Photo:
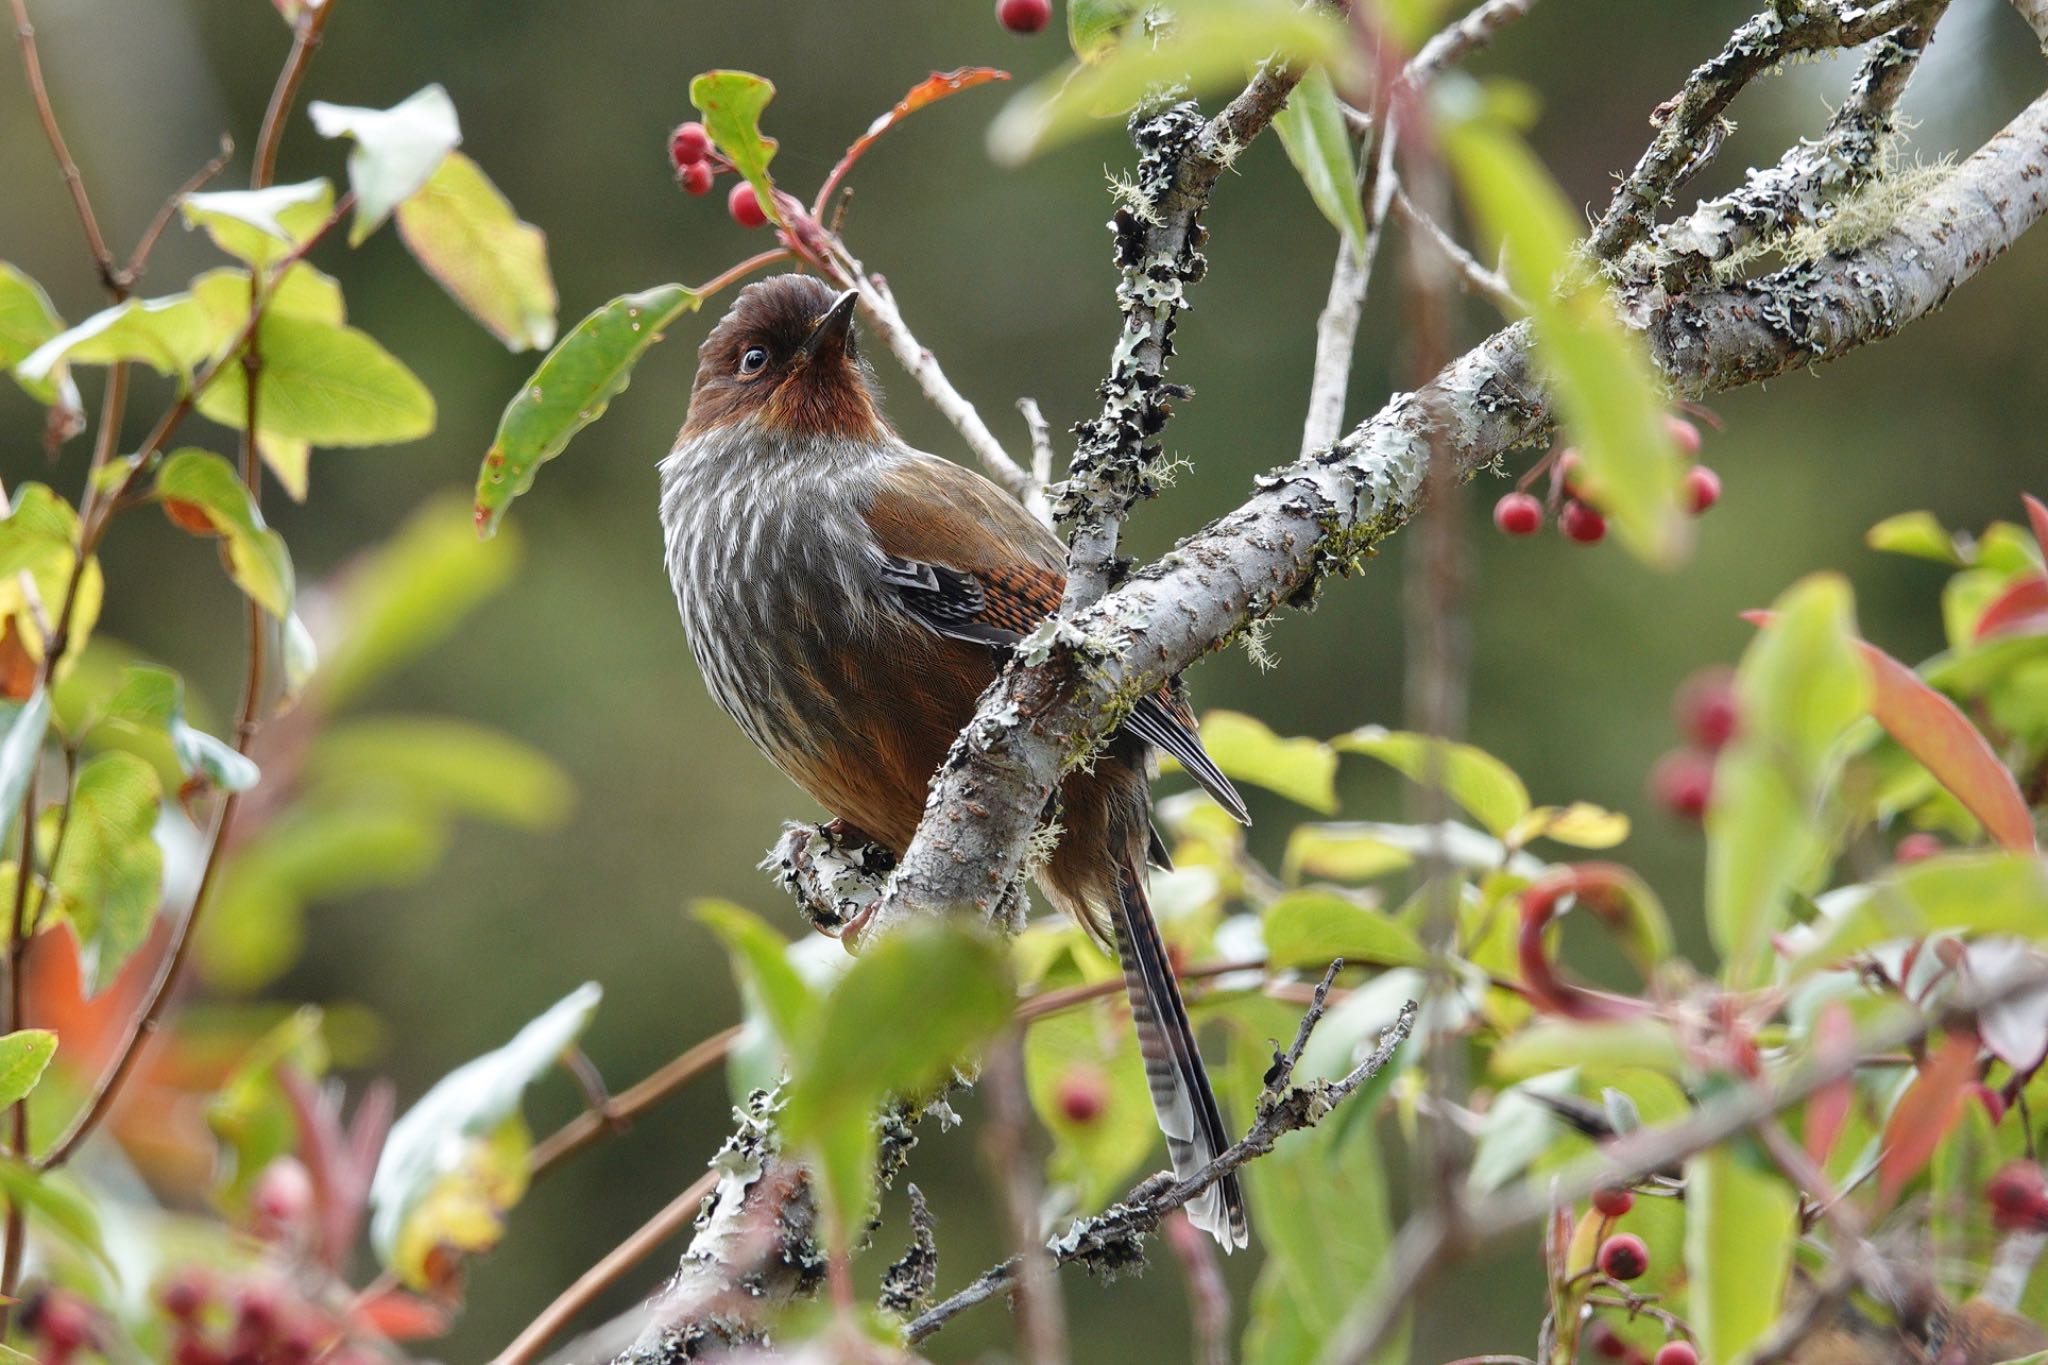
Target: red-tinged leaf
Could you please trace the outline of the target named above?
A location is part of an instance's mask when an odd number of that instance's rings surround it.
[[[1807,1103],[1803,1135],[1806,1151],[1817,1166],[1825,1166],[1845,1128],[1854,1100],[1854,1078],[1847,1074],[1815,1091]],[[1848,1007],[1838,1000],[1824,1006],[1815,1022],[1814,1044],[1817,1061],[1830,1062],[1846,1056],[1855,1047],[1854,1026]]]
[[[353,1314],[356,1320],[393,1343],[437,1338],[446,1334],[451,1324],[447,1311],[424,1297],[400,1289],[387,1289],[364,1300],[355,1306]]]
[[[210,516],[196,504],[166,497],[160,504],[167,518],[180,529],[195,536],[211,537],[219,534]]]
[[[2037,846],[2029,807],[2010,771],[1999,760],[1989,744],[1952,701],[1923,682],[1911,669],[1876,646],[1860,641],[1860,648],[1873,679],[1872,714],[1879,724],[1979,820],[1997,843],[2011,851],[2030,852]]]
[[[1884,1149],[1879,1160],[1879,1198],[1881,1206],[1891,1206],[1904,1186],[1928,1164],[1940,1142],[1959,1120],[1976,1078],[1979,1041],[1973,1033],[1959,1031],[1948,1035],[1940,1050],[1923,1062],[1918,1075],[1898,1102],[1884,1129]]]
[[[2048,504],[2029,494],[2023,494],[2022,498],[2027,510],[2034,536],[2043,553],[2044,558],[2048,558]]]
[[[963,67],[948,72],[934,73],[914,87],[890,109],[875,119],[863,134],[850,145],[829,174],[813,205],[813,216],[822,213],[826,200],[855,163],[883,134],[912,113],[956,93],[988,82],[1010,80],[1010,73],[995,68]]]
[[[1973,639],[1980,642],[1995,636],[2048,629],[2048,575],[2035,574],[2016,580],[1986,607],[1974,628]]]

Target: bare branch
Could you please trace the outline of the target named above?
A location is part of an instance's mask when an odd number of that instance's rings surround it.
[[[21,60],[41,127],[57,162],[85,236],[97,278],[117,300],[127,297],[128,284],[120,275],[89,198],[81,172],[66,143],[52,105],[44,77],[35,32],[25,0],[10,0]]]
[[[1473,53],[1489,45],[1501,30],[1528,14],[1536,0],[1487,0],[1427,40],[1406,67],[1406,80],[1418,89]]]
[[[2013,0],[2014,7],[2039,39],[2044,50],[2048,52],[2048,0]]]
[[[1347,236],[1340,241],[1327,301],[1318,319],[1310,392],[1304,424],[1301,455],[1333,443],[1342,429],[1357,334],[1389,207],[1398,184],[1393,158],[1399,141],[1397,127],[1390,121],[1384,138],[1368,132],[1365,147],[1377,149],[1366,165],[1361,184],[1367,231],[1362,251],[1355,249]]]
[[[1464,288],[1483,297],[1510,318],[1525,315],[1528,309],[1502,274],[1485,266],[1464,249],[1434,217],[1422,211],[1404,189],[1397,188],[1393,198],[1393,207],[1404,223],[1434,247],[1452,267]]]

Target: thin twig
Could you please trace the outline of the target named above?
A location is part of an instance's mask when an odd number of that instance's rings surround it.
[[[1526,315],[1529,310],[1502,274],[1483,265],[1452,237],[1436,218],[1420,209],[1403,187],[1394,190],[1393,207],[1404,223],[1441,253],[1466,289],[1486,299],[1510,319]]]
[[[717,1171],[706,1173],[585,1272],[544,1309],[493,1361],[490,1365],[525,1365],[535,1359],[546,1344],[592,1301],[691,1222],[719,1179]]]
[[[1410,90],[1422,90],[1449,68],[1490,44],[1505,27],[1526,15],[1536,0],[1487,0],[1428,39],[1403,69],[1400,82]],[[1377,122],[1373,114],[1345,103],[1343,113],[1354,133],[1367,134],[1373,131]]]
[[[230,135],[222,134],[219,152],[164,200],[142,234],[121,273],[131,289],[144,273],[148,259],[182,203],[190,195],[197,192],[221,173],[232,158],[235,146]]]
[[[698,1043],[629,1088],[611,1097],[601,1110],[585,1110],[535,1146],[529,1156],[529,1177],[538,1179],[568,1157],[618,1129],[725,1060],[743,1028],[735,1024]]]
[[[261,124],[253,157],[251,189],[265,189],[273,183],[282,136],[311,61],[338,0],[323,0],[302,8],[294,24],[293,46],[275,84]]]
[[[1050,513],[1045,491],[1051,480],[1054,456],[1048,424],[1036,400],[1028,396],[1017,399],[1017,406],[1025,422],[1032,455],[1031,467],[1032,489],[1025,500],[1028,508],[1043,521],[1050,523]]]
[[[1160,1174],[1133,1188],[1124,1200],[1099,1214],[1079,1221],[1048,1245],[1055,1263],[1086,1262],[1128,1267],[1144,1237],[1154,1232],[1168,1213],[1180,1208],[1225,1175],[1270,1152],[1283,1135],[1313,1126],[1386,1067],[1414,1027],[1417,1006],[1410,1000],[1382,1032],[1376,1049],[1341,1079],[1298,1088],[1292,1086],[1293,1071],[1310,1034],[1321,1019],[1330,984],[1340,964],[1333,964],[1317,991],[1287,1052],[1276,1058],[1255,1121],[1244,1137],[1183,1180]],[[1011,1289],[1021,1268],[1014,1256],[988,1270],[962,1290],[923,1313],[904,1328],[905,1341],[916,1345],[964,1311]]]
[[[64,139],[47,90],[35,34],[25,0],[10,0],[20,52],[31,95],[45,136],[58,163],[85,236],[97,277],[117,301],[127,297],[128,282],[121,278],[90,201],[81,172]]]
[[[1334,442],[1343,429],[1356,339],[1397,178],[1394,156],[1399,140],[1397,121],[1389,117],[1384,135],[1369,131],[1363,144],[1369,154],[1363,163],[1360,188],[1367,233],[1361,249],[1347,236],[1340,240],[1327,300],[1316,325],[1316,349],[1312,364],[1310,394],[1304,420],[1301,454],[1305,456]]]

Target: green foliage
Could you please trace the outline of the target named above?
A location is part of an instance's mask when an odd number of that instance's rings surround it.
[[[1333,891],[1311,889],[1286,893],[1264,909],[1263,928],[1270,966],[1316,969],[1338,958],[1373,967],[1424,965],[1429,955],[1413,930],[1400,921]]]
[[[1690,1280],[1689,1317],[1705,1360],[1738,1361],[1768,1333],[1781,1311],[1792,1268],[1792,1252],[1799,1228],[1798,1195],[1746,1140],[1707,1150],[1686,1162],[1687,1213],[1684,1256]]]
[[[1418,784],[1433,784],[1475,818],[1484,829],[1502,838],[1531,812],[1530,796],[1520,778],[1502,762],[1474,746],[1432,740],[1427,736],[1367,726],[1333,740],[1333,747],[1340,753],[1363,753],[1380,760]]]
[[[634,365],[676,319],[700,306],[702,296],[680,285],[666,285],[615,299],[580,321],[549,354],[507,406],[477,480],[475,520],[481,534],[493,534],[513,500],[530,489],[539,465],[559,455],[578,432],[602,415],[612,399],[626,388]]]
[[[254,786],[260,775],[254,762],[225,742],[188,724],[185,717],[182,679],[169,670],[143,664],[123,668],[118,687],[90,732],[95,740],[121,739],[131,744],[160,737],[167,742],[182,777],[200,780],[224,791],[244,791]]]
[[[1282,739],[1258,719],[1237,712],[1215,711],[1206,716],[1202,732],[1204,744],[1219,768],[1230,778],[1266,788],[1320,813],[1334,813],[1338,807],[1334,784],[1338,758],[1331,746],[1309,739]]]
[[[414,257],[470,315],[514,352],[550,346],[555,338],[557,295],[546,257],[546,238],[539,228],[520,220],[507,199],[474,161],[451,150],[421,189],[397,205],[395,226]]]
[[[180,202],[180,211],[188,227],[202,228],[222,251],[253,268],[268,267],[303,245],[330,216],[335,199],[332,184],[325,177],[295,184],[272,186],[258,190],[228,190],[187,194]]]
[[[479,1057],[445,1076],[393,1125],[371,1185],[371,1241],[384,1265],[418,1288],[433,1284],[429,1258],[454,1252],[479,1252],[494,1244],[502,1232],[502,1214],[524,1193],[526,1137],[519,1106],[527,1088],[560,1060],[590,1022],[601,997],[600,987],[588,982],[529,1023],[505,1046]]]
[[[1112,48],[1106,40],[1121,19],[1109,6],[1092,5],[1079,20],[1071,20],[1076,50],[1086,55],[1020,92],[990,126],[989,151],[999,162],[1015,165],[1099,127],[1101,117],[1120,114],[1168,89],[1199,94],[1244,79],[1247,72],[1268,58],[1307,66],[1341,61],[1348,47],[1343,24],[1328,15],[1280,0],[1190,0],[1175,7],[1170,24],[1127,24]]]
[[[290,613],[294,590],[293,571],[283,538],[267,526],[249,491],[225,458],[202,450],[184,448],[168,457],[158,471],[154,493],[181,526],[204,527],[221,538],[223,559],[235,584],[274,616],[282,618]]]
[[[267,434],[323,446],[348,447],[401,443],[432,433],[436,418],[435,400],[415,374],[364,331],[317,318],[280,313],[266,314],[256,336],[262,362],[257,391],[258,428]],[[202,393],[197,402],[200,413],[234,430],[246,426],[246,377],[239,365],[228,365]]]
[[[775,85],[761,77],[744,71],[714,70],[694,77],[690,86],[690,100],[702,116],[703,124],[714,145],[730,159],[736,171],[755,189],[759,203],[772,222],[782,222],[782,211],[775,198],[767,167],[777,151],[777,141],[760,133],[759,118],[775,94]]]
[[[58,1037],[54,1032],[44,1029],[21,1029],[0,1037],[0,1106],[10,1106],[24,1099],[35,1089],[58,1046]]]
[[[0,840],[11,838],[26,793],[39,760],[43,740],[49,724],[51,704],[48,692],[39,687],[20,704],[0,702],[0,767]]]
[[[19,362],[66,329],[41,286],[10,264],[0,261],[0,366],[13,371]],[[16,382],[34,399],[46,405],[58,403],[77,411],[81,402],[67,369],[61,366],[39,380],[15,373]]]
[[[1123,1193],[1159,1145],[1157,1124],[1133,1030],[1120,1003],[1105,999],[1034,1022],[1025,1036],[1024,1053],[1027,1088],[1034,1112],[1054,1144],[1047,1165],[1047,1179],[1073,1194],[1081,1211],[1095,1211]],[[1079,984],[1080,974],[1071,967],[1041,984]]]
[[[124,361],[140,362],[165,375],[175,374],[190,378],[193,368],[208,355],[213,335],[204,310],[188,292],[155,299],[129,299],[101,311],[44,342],[15,366],[16,379],[33,388],[55,382],[62,366],[69,365],[109,365]]]
[[[104,988],[148,935],[162,881],[163,855],[152,834],[162,793],[156,771],[149,763],[131,754],[114,751],[96,755],[80,767],[71,797],[65,831],[52,874],[53,904],[70,918],[81,944],[80,959],[89,995]]]
[[[1642,340],[1623,326],[1605,284],[1574,259],[1578,235],[1576,216],[1547,172],[1518,137],[1499,123],[1472,119],[1448,130],[1445,148],[1479,229],[1503,252],[1510,281],[1531,310],[1538,360],[1552,387],[1566,429],[1584,459],[1584,491],[1613,522],[1621,541],[1646,562],[1667,566],[1676,562],[1688,543],[1688,525],[1679,505],[1681,462],[1664,425],[1660,387]]]
[[[1305,74],[1273,120],[1273,128],[1319,210],[1343,235],[1358,259],[1364,259],[1367,231],[1350,133],[1327,70],[1315,67]]]
[[[444,88],[433,83],[388,110],[343,106],[315,101],[307,109],[315,128],[324,138],[351,138],[354,143],[348,158],[348,176],[357,201],[349,244],[357,245],[383,224],[399,205],[425,187],[446,156],[462,139],[455,109]]]
[[[92,1196],[75,1180],[65,1172],[39,1172],[12,1156],[0,1156],[0,1190],[12,1206],[21,1209],[32,1223],[55,1235],[64,1245],[85,1253],[110,1273],[115,1272]]]

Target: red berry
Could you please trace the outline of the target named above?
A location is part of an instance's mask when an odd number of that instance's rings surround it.
[[[1543,506],[1537,498],[1524,492],[1513,492],[1501,497],[1493,511],[1493,521],[1497,528],[1507,535],[1520,537],[1535,534],[1541,527],[1543,520]]]
[[[734,185],[728,196],[728,211],[731,217],[743,227],[758,228],[766,223],[767,217],[751,184],[743,180]]]
[[[1585,1337],[1586,1343],[1594,1355],[1606,1359],[1619,1361],[1624,1359],[1631,1353],[1632,1347],[1606,1321],[1597,1319],[1588,1327]]]
[[[171,1357],[172,1365],[224,1365],[228,1358],[222,1350],[204,1338],[194,1335],[182,1337],[175,1343]]]
[[[1108,1105],[1109,1085],[1106,1076],[1096,1067],[1080,1063],[1070,1068],[1060,1079],[1056,1097],[1060,1113],[1070,1123],[1086,1125],[1099,1119]]]
[[[673,130],[669,142],[669,149],[672,162],[678,171],[705,161],[709,154],[711,144],[709,136],[701,123],[692,121],[681,124]]]
[[[1605,1187],[1595,1191],[1591,1198],[1592,1207],[1607,1218],[1619,1218],[1627,1214],[1633,1207],[1634,1197],[1630,1190],[1620,1187]]]
[[[1688,457],[1697,457],[1702,445],[1701,434],[1697,426],[1689,420],[1674,414],[1666,414],[1664,420],[1667,432],[1675,445]]]
[[[1895,862],[1902,864],[1917,862],[1937,855],[1943,852],[1946,846],[1938,836],[1927,832],[1914,832],[1900,839],[1895,849]]]
[[[1694,515],[1701,515],[1717,503],[1721,495],[1721,482],[1714,470],[1702,465],[1688,469],[1685,480],[1688,505]]]
[[[1680,1340],[1666,1342],[1655,1354],[1652,1365],[1698,1365],[1697,1351],[1691,1343]]]
[[[1623,1233],[1609,1237],[1600,1247],[1597,1260],[1601,1272],[1612,1279],[1625,1281],[1637,1279],[1648,1269],[1649,1261],[1647,1246],[1639,1236]]]
[[[1673,750],[1661,757],[1651,771],[1649,785],[1652,798],[1670,813],[1694,822],[1703,819],[1712,797],[1713,763],[1708,755],[1692,749]]]
[[[295,1157],[287,1155],[276,1158],[259,1173],[250,1197],[250,1218],[252,1229],[258,1236],[272,1240],[288,1236],[304,1225],[313,1208],[315,1194],[310,1174],[304,1164]]]
[[[1022,34],[1033,34],[1043,29],[1050,20],[1052,11],[1051,0],[997,0],[996,13],[1001,26],[1012,32]]]
[[[1986,1185],[1986,1197],[1992,1208],[1994,1225],[2003,1230],[2029,1229],[2048,1230],[2048,1183],[2039,1164],[2020,1158],[2010,1162],[1999,1170]]]
[[[1697,671],[1681,684],[1674,697],[1675,718],[1680,728],[1696,746],[1708,752],[1716,752],[1727,744],[1736,732],[1739,714],[1735,695],[1733,671],[1724,667]]]
[[[93,1333],[90,1311],[79,1298],[60,1290],[50,1290],[36,1304],[31,1326],[25,1313],[25,1323],[44,1344],[50,1356],[66,1357],[90,1343]]]
[[[681,171],[680,182],[687,193],[697,197],[710,191],[714,182],[715,174],[711,165],[706,161],[698,161],[683,167]]]
[[[1607,528],[1604,516],[1588,504],[1574,498],[1566,502],[1559,517],[1559,527],[1568,538],[1580,544],[1593,544],[1604,538]]]
[[[236,1312],[236,1333],[238,1342],[268,1344],[275,1336],[282,1312],[282,1306],[274,1291],[268,1285],[248,1285],[237,1295]]]
[[[211,1285],[204,1273],[197,1270],[181,1271],[159,1289],[158,1301],[167,1315],[180,1321],[191,1321],[203,1311],[211,1297]]]

